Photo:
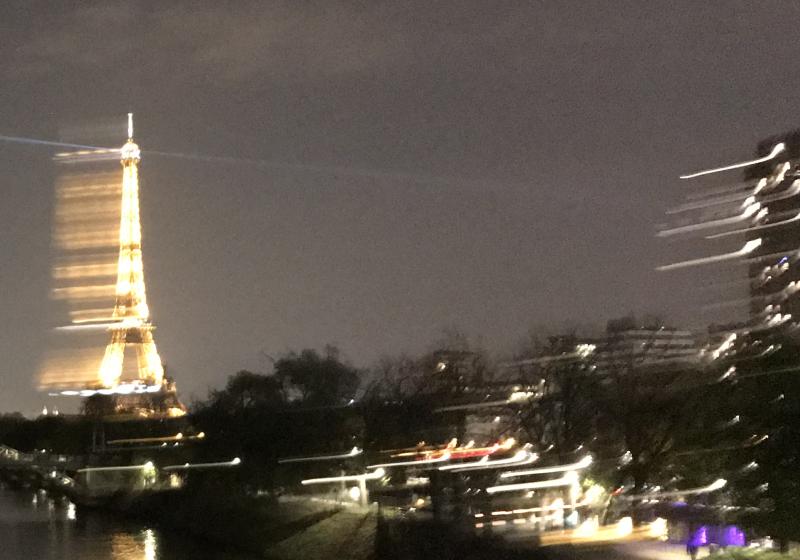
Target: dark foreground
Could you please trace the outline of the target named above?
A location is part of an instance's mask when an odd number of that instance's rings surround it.
[[[13,491],[0,487],[0,558],[35,560],[246,560],[258,558],[310,560],[332,558],[347,560],[414,560],[418,559],[501,560],[566,560],[570,559],[651,560],[682,560],[688,557],[682,547],[653,542],[587,547],[562,547],[538,548],[534,543],[517,542],[511,547],[499,538],[479,538],[454,532],[444,527],[426,523],[408,522],[390,518],[380,522],[375,511],[342,511],[321,516],[278,537],[260,553],[249,553],[223,546],[203,536],[202,531],[190,536],[190,532],[162,524],[156,525],[98,511],[77,511],[67,500],[28,490]],[[198,526],[225,526],[224,520],[209,519],[215,512],[198,512],[193,518]]]
[[[0,487],[0,558],[12,560],[137,560],[245,560],[251,557],[213,547],[206,543],[148,525],[93,512],[77,514],[66,500],[49,498],[45,495],[29,491],[12,491]]]

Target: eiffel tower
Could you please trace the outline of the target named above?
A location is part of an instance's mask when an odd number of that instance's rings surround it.
[[[139,201],[138,166],[141,159],[140,149],[133,139],[133,117],[128,113],[128,140],[120,151],[123,170],[119,239],[119,251],[113,322],[108,329],[110,336],[98,373],[99,382],[106,389],[116,393],[116,409],[121,412],[136,412],[146,415],[159,414],[180,415],[186,411],[177,399],[174,383],[165,378],[163,366],[153,336],[154,327],[150,321],[145,289],[143,269]],[[126,351],[128,355],[135,353],[137,377],[133,380],[123,379]]]

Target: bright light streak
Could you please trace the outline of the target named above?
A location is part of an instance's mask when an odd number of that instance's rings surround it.
[[[686,203],[672,209],[666,211],[667,215],[681,213],[725,204],[729,204],[744,200],[743,206],[746,206],[748,201],[755,201],[754,195],[760,190],[759,185],[766,184],[766,179],[762,179],[754,189],[752,193],[746,191],[695,202]]]
[[[504,406],[512,402],[509,398],[505,399],[502,399],[490,401],[475,403],[445,406],[436,408],[434,412],[442,412],[462,410],[466,410],[497,407]]]
[[[690,179],[705,175],[749,166],[768,161],[772,159],[785,150],[785,143],[779,143],[774,146],[772,150],[768,155],[761,158],[734,164],[728,166],[710,169],[697,172],[690,174],[680,176],[680,179]]]
[[[746,206],[740,214],[730,217],[684,226],[674,228],[666,230],[660,231],[657,235],[661,237],[666,237],[678,234],[688,233],[696,231],[738,223],[754,216],[761,208],[761,204],[757,201]]]
[[[301,485],[323,484],[339,482],[357,481],[378,480],[382,478],[386,473],[384,469],[379,468],[370,473],[366,473],[358,475],[349,475],[332,477],[308,479],[301,481]]]
[[[200,469],[210,468],[231,467],[240,465],[242,461],[239,457],[236,457],[229,461],[202,463],[186,463],[182,465],[172,465],[163,467],[162,470],[167,471],[177,470]]]
[[[719,382],[724,380],[730,377],[736,373],[736,366],[730,366],[723,375],[719,377],[717,381]]]
[[[377,464],[367,466],[368,469],[388,468],[402,466],[421,466],[438,463],[449,461],[451,456],[450,452],[445,452],[440,456],[435,458],[406,461]]]
[[[110,440],[106,442],[109,445],[118,445],[142,443],[182,442],[183,441],[202,439],[206,436],[202,431],[200,434],[194,435],[185,435],[181,433],[178,433],[172,436],[141,438],[131,438]]]
[[[122,383],[112,388],[104,389],[96,389],[64,390],[58,393],[63,396],[75,396],[88,397],[97,394],[109,395],[114,394],[126,395],[131,394],[135,394],[154,393],[158,392],[162,389],[162,385],[147,385],[136,381],[131,383]]]
[[[485,491],[490,494],[527,490],[534,490],[538,489],[560,487],[573,485],[576,481],[576,476],[571,476],[569,472],[568,474],[560,478],[542,481],[538,481],[523,483],[500,485],[489,487]]]
[[[749,232],[758,231],[775,227],[786,225],[800,220],[800,212],[794,216],[785,220],[757,226],[720,233],[708,236],[706,236],[706,239],[715,239]]]
[[[470,463],[465,463],[441,466],[438,470],[443,471],[451,470],[458,472],[477,470],[488,469],[513,465],[523,465],[532,463],[538,459],[538,455],[523,449],[519,451],[509,458],[490,460],[488,456],[484,457],[478,461]]]
[[[737,338],[737,333],[731,333],[712,353],[712,359],[715,360],[717,359],[731,348],[733,347],[733,345]]]
[[[510,449],[515,445],[515,441],[512,437],[501,443],[496,443],[489,447],[477,448],[473,446],[476,444],[472,440],[462,447],[456,447],[457,443],[455,439],[451,440],[446,447],[437,449],[430,449],[424,450],[416,448],[412,451],[393,454],[391,457],[421,457],[425,459],[444,452],[450,452],[450,460],[480,457],[493,454],[501,450],[506,450]]]
[[[496,516],[519,515],[523,514],[545,512],[560,511],[579,508],[591,505],[590,501],[585,501],[575,504],[553,504],[549,506],[545,506],[528,508],[522,508],[511,510],[503,510],[491,512],[491,516]],[[476,518],[483,518],[485,514],[477,513],[473,515]]]
[[[330,460],[345,459],[357,456],[362,454],[364,451],[356,446],[349,451],[344,453],[336,454],[312,456],[300,457],[294,457],[281,459],[277,462],[281,464],[300,462],[325,461]]]
[[[657,267],[656,270],[661,271],[665,271],[705,264],[707,264],[734,259],[749,254],[762,245],[762,238],[758,238],[746,242],[744,246],[739,250],[734,252],[691,260]]]
[[[154,531],[151,529],[146,529],[144,532],[144,560],[157,560],[157,543]]]
[[[522,476],[543,474],[581,470],[589,467],[592,463],[592,457],[588,455],[576,463],[537,468],[518,471],[503,472],[500,476],[502,478],[508,478]]]
[[[794,196],[800,192],[800,180],[796,180],[792,182],[790,187],[784,191],[771,195],[762,197],[759,202],[763,205],[769,203],[790,198]]]
[[[108,471],[106,472],[135,470],[150,470],[154,468],[153,462],[149,461],[144,464],[138,465],[117,466],[97,467],[90,467],[78,469],[76,472],[80,473],[97,472],[101,472]]]
[[[69,331],[88,330],[103,330],[118,325],[120,321],[116,321],[111,322],[67,325],[54,328],[57,330]]]
[[[0,135],[0,141],[36,145],[40,145],[58,147],[75,148],[85,150],[106,150],[106,148],[77,144],[51,141],[34,139],[22,137]]]
[[[692,495],[710,493],[722,489],[727,485],[727,481],[724,479],[717,479],[712,483],[703,487],[693,488],[680,491],[657,492],[635,495],[620,495],[616,497],[619,499],[626,499],[630,500],[643,499],[650,499],[670,497],[678,497],[688,495]]]

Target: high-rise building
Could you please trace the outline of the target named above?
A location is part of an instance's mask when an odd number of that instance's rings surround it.
[[[748,242],[760,240],[759,245],[748,258],[751,302],[750,306],[752,322],[757,326],[768,328],[796,321],[800,316],[800,297],[795,296],[800,289],[800,170],[797,165],[800,160],[800,131],[793,131],[788,133],[765,139],[758,144],[756,156],[760,159],[767,157],[779,147],[784,147],[776,156],[747,169],[745,173],[746,182],[753,185],[753,199],[763,216],[745,231]]]
[[[735,179],[703,194],[692,194],[685,203],[668,212],[679,225],[660,231],[659,236],[701,235],[706,247],[721,242],[735,243],[736,250],[709,255],[659,267],[660,271],[699,266],[712,267],[722,262],[742,263],[742,280],[747,283],[749,317],[733,331],[763,333],[795,324],[796,318],[800,316],[800,298],[796,295],[800,288],[800,169],[800,131],[793,131],[759,141],[754,159],[682,176],[684,180],[701,181],[710,175],[727,174]]]

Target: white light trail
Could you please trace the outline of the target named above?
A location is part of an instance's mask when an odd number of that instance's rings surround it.
[[[106,441],[106,445],[119,445],[143,443],[154,443],[177,442],[181,442],[193,440],[201,440],[205,438],[205,432],[200,432],[196,435],[185,435],[180,432],[172,436],[156,437],[134,438],[115,439]]]
[[[751,166],[760,163],[768,161],[772,159],[785,150],[785,143],[779,143],[774,146],[772,150],[768,155],[761,158],[734,164],[727,166],[705,170],[685,175],[680,176],[680,179],[690,179],[709,174]]]
[[[75,472],[81,473],[94,472],[101,472],[106,471],[110,472],[115,471],[140,470],[154,469],[154,464],[149,461],[144,464],[138,465],[115,466],[99,467],[90,467],[79,469]]]
[[[718,479],[706,486],[702,487],[688,489],[681,491],[657,492],[634,495],[621,495],[616,498],[620,499],[648,499],[672,497],[678,497],[688,495],[692,495],[709,493],[723,488],[727,485],[727,481],[724,479]]]
[[[308,479],[300,481],[302,485],[323,484],[329,483],[355,481],[378,480],[386,474],[384,470],[380,468],[370,473],[366,473],[358,475],[351,475]]]
[[[445,452],[439,457],[429,459],[425,459],[406,461],[368,465],[366,469],[373,469],[388,468],[402,466],[421,466],[449,461],[451,456],[450,452]]]
[[[730,333],[726,338],[712,353],[712,359],[715,360],[717,359],[731,348],[732,348],[737,338],[737,333]]]
[[[800,192],[800,180],[796,180],[792,182],[789,188],[781,192],[768,196],[763,196],[760,200],[761,204],[773,202],[790,198],[796,195]]]
[[[74,396],[89,397],[97,394],[106,395],[118,394],[122,395],[133,394],[154,393],[158,392],[162,389],[162,385],[148,385],[141,383],[124,383],[108,389],[91,389],[69,390],[63,390],[58,393],[63,396]]]
[[[576,463],[555,466],[506,472],[500,475],[501,478],[507,478],[532,475],[545,474],[560,472],[575,471],[587,468],[592,464],[592,457],[588,455]]]
[[[522,483],[509,484],[493,486],[486,489],[486,492],[490,494],[515,491],[530,490],[567,486],[571,486],[577,483],[577,479],[575,473],[571,472],[559,478],[555,479]]]
[[[789,219],[762,225],[715,234],[706,237],[706,239],[715,239],[744,233],[748,232],[759,231],[770,228],[782,226],[800,220],[800,212]]]
[[[163,467],[162,470],[166,471],[194,469],[214,468],[223,467],[231,467],[240,465],[242,462],[239,457],[236,457],[229,461],[202,463],[185,463],[182,465],[171,465]]]
[[[477,461],[470,463],[465,463],[441,466],[438,470],[443,471],[451,470],[458,472],[487,469],[507,466],[512,465],[523,465],[532,463],[538,459],[538,455],[523,449],[519,451],[509,458],[490,460],[488,456],[484,457]]]
[[[734,194],[712,198],[712,199],[686,203],[666,211],[668,215],[676,214],[725,204],[729,204],[750,198],[754,194],[749,191],[745,191]]]
[[[499,516],[518,515],[532,513],[545,512],[560,511],[579,508],[591,505],[591,502],[587,501],[583,501],[575,504],[554,504],[550,506],[546,506],[527,508],[523,508],[511,510],[506,510],[492,511],[490,515],[493,516]],[[485,517],[485,514],[481,513],[474,514],[474,518],[481,518]]]
[[[760,215],[761,204],[758,202],[754,202],[745,207],[742,213],[731,217],[678,227],[658,232],[658,237],[666,237],[678,234],[687,233],[717,227],[734,224],[746,220],[751,217]]]
[[[512,402],[510,399],[504,399],[500,400],[496,400],[479,403],[475,403],[458,405],[451,405],[443,407],[439,407],[434,410],[434,412],[442,412],[462,410],[467,410],[483,408],[497,407],[504,406]]]
[[[292,463],[299,462],[307,462],[333,460],[345,459],[357,456],[362,454],[364,451],[356,446],[349,451],[344,453],[336,454],[312,456],[300,457],[294,457],[281,459],[277,462],[280,464]]]
[[[82,330],[105,329],[109,329],[121,325],[121,320],[113,320],[106,322],[95,322],[91,321],[75,322],[74,324],[57,327],[55,327],[55,330]]]
[[[665,271],[718,262],[729,260],[744,256],[752,252],[762,245],[762,238],[758,238],[746,242],[740,250],[729,253],[696,259],[657,267],[656,270],[661,271]]]

